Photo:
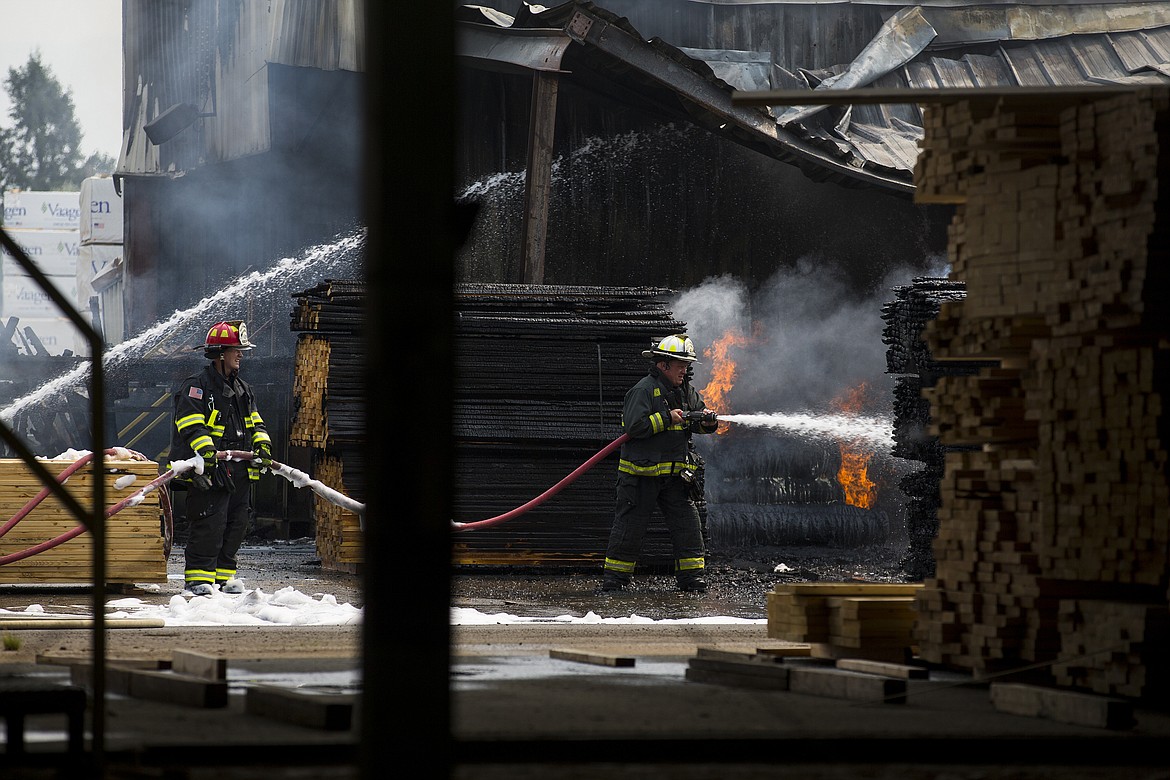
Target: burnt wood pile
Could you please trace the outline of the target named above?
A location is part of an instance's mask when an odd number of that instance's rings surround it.
[[[474,523],[497,516],[536,498],[621,434],[621,411],[625,392],[645,375],[650,363],[639,354],[660,338],[685,329],[666,306],[670,290],[655,288],[467,284],[457,286],[455,336],[457,372],[453,427],[456,449],[454,520]],[[617,455],[616,451],[543,504],[506,522],[454,534],[456,563],[471,565],[547,565],[601,564],[613,515]],[[653,522],[641,563],[652,568],[669,562],[669,543],[660,522]]]
[[[922,660],[961,669],[1024,672],[1042,683],[1164,705],[1170,690],[1170,437],[1165,400],[1170,389],[1170,320],[1163,296],[1170,286],[1167,235],[1170,230],[1170,101],[1163,90],[1097,97],[1001,100],[995,105],[963,101],[929,108],[916,177],[918,202],[957,203],[948,238],[953,277],[967,285],[964,301],[946,305],[925,332],[935,359],[994,359],[994,365],[969,376],[942,378],[923,392],[931,406],[931,431],[946,446],[968,449],[947,453],[934,551],[936,570],[917,597],[916,637]]]
[[[958,376],[976,373],[987,361],[936,361],[923,337],[925,326],[937,317],[943,304],[965,298],[965,286],[962,282],[940,278],[918,277],[909,285],[894,287],[895,299],[883,307],[883,341],[886,345],[887,373],[895,375],[894,395],[893,456],[923,463],[922,468],[902,477],[898,484],[907,499],[906,508],[908,547],[902,565],[908,577],[919,581],[934,574],[932,545],[938,529],[939,485],[944,472],[946,448],[929,430],[931,409],[922,394],[923,388],[932,387],[941,376]]]
[[[290,316],[290,330],[299,334],[295,354],[293,385],[293,411],[288,440],[290,448],[305,448],[308,464],[289,464],[307,469],[314,478],[358,501],[365,502],[366,488],[363,461],[364,417],[362,408],[364,357],[361,334],[364,300],[364,283],[352,280],[329,280],[294,295],[297,303]],[[360,520],[356,515],[312,494],[312,518],[318,552],[326,569],[358,573],[363,559]]]
[[[727,432],[702,438],[699,449],[713,453],[706,460],[706,499],[709,511],[710,541],[713,547],[728,549],[762,546],[812,546],[853,547],[887,540],[890,530],[887,512],[877,509],[865,509],[847,504],[838,477],[841,465],[840,450],[836,443],[813,442],[777,435],[774,431],[732,426]]]

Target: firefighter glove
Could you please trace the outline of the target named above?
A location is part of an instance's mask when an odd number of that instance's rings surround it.
[[[212,489],[212,482],[208,475],[192,474],[191,479],[192,486],[197,490],[206,491]]]
[[[203,450],[199,453],[204,461],[204,473],[209,476],[212,471],[216,468],[218,462],[216,456],[216,451],[211,446]]]
[[[254,457],[253,460],[254,464],[260,467],[260,473],[267,473],[268,467],[272,458],[272,454],[270,446],[267,442],[259,442],[254,445],[253,453]]]

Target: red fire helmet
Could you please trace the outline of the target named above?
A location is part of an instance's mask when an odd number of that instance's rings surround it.
[[[207,351],[221,351],[227,348],[235,348],[243,350],[250,350],[254,346],[248,339],[246,325],[241,319],[232,321],[223,321],[215,323],[208,332],[205,343],[201,348]]]

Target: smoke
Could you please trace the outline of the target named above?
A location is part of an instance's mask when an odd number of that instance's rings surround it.
[[[747,337],[747,342],[729,348],[729,357],[737,363],[734,384],[727,397],[730,413],[798,412],[829,413],[841,411],[833,404],[865,385],[860,413],[883,415],[892,408],[892,378],[885,374],[882,307],[895,298],[893,288],[923,274],[920,267],[895,269],[870,294],[852,291],[831,264],[803,257],[794,268],[779,271],[753,292],[743,282],[727,277],[712,278],[679,295],[673,313],[686,324],[700,354],[732,329]],[[711,378],[711,359],[703,356],[695,370],[694,385],[701,390]],[[942,262],[932,257],[931,264],[943,274]]]

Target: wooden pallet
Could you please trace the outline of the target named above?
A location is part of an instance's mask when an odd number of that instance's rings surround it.
[[[109,584],[164,583],[167,576],[158,492],[153,492],[135,506],[128,506],[106,520],[107,580]],[[90,534],[86,532],[68,541],[28,558],[0,566],[0,584],[92,583],[92,547]],[[80,523],[57,498],[51,494],[0,539],[0,555],[8,555],[45,542],[77,527]],[[6,521],[22,510],[43,488],[36,475],[20,460],[3,459],[0,463],[0,522]],[[115,460],[106,459],[104,480],[107,505],[111,506],[133,494],[158,476],[158,465],[151,461]],[[68,478],[67,488],[83,507],[91,506],[92,468],[87,464]],[[57,475],[71,465],[71,461],[41,461],[50,473]],[[114,483],[128,475],[134,475],[135,482],[119,489]]]

